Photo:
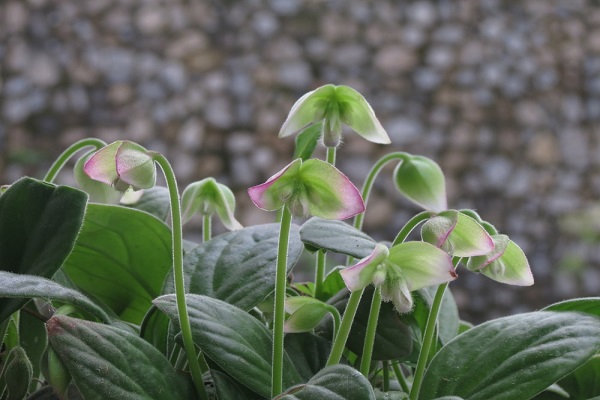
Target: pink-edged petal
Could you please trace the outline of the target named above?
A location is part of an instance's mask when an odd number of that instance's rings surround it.
[[[265,183],[248,188],[248,193],[253,203],[259,208],[268,211],[274,211],[283,207],[289,198],[293,193],[294,187],[294,179],[300,170],[303,161],[299,158],[289,164],[276,174],[269,178]]]
[[[226,228],[231,231],[238,230],[243,228],[242,224],[234,217],[235,203],[235,197],[230,189],[226,186],[217,182],[219,200],[216,206],[216,211],[221,221]]]
[[[364,138],[374,143],[385,144],[391,143],[390,139],[385,130],[377,118],[371,106],[362,95],[351,87],[340,85],[335,88],[336,98],[339,104],[339,109],[342,110],[341,117],[342,121]]]
[[[411,201],[427,210],[431,210],[437,212],[443,211],[447,209],[447,199],[445,179],[443,172],[437,163],[427,157],[410,155],[399,164],[394,172],[394,179],[396,186],[401,194]]]
[[[388,257],[388,261],[398,267],[401,271],[401,275],[410,291],[418,290],[424,287],[436,285],[454,280],[457,276],[450,257],[446,252],[428,243],[415,241],[416,242],[405,242],[392,247]]]
[[[135,190],[153,188],[156,183],[156,168],[152,157],[145,148],[133,142],[127,141],[123,141],[122,145],[118,148],[116,156],[116,165],[117,173],[121,182],[132,186]],[[114,185],[119,189],[119,182],[117,181]]]
[[[106,183],[91,179],[84,171],[84,163],[92,157],[92,152],[81,157],[76,163],[74,169],[74,178],[80,188],[89,194],[89,201],[92,202],[114,204],[118,203],[122,195],[122,194],[111,186],[106,184]]]
[[[501,283],[520,286],[530,286],[534,284],[534,280],[529,263],[522,249],[511,240],[502,256],[485,267],[478,271],[488,277]]]
[[[373,278],[377,271],[383,267],[379,266],[387,259],[390,250],[383,244],[377,244],[372,253],[368,256],[358,261],[355,265],[339,271],[345,284],[349,291],[353,292],[364,288],[373,282]]]
[[[330,99],[335,87],[332,85],[326,85],[305,94],[293,105],[287,118],[281,128],[278,137],[281,138],[294,134],[311,124],[319,121],[323,119],[325,110]]]
[[[458,212],[453,210],[444,213],[443,215],[436,215],[427,220],[422,226],[421,231],[421,236],[423,240],[441,249],[447,241],[450,235],[458,222]]]
[[[480,269],[485,267],[498,259],[503,255],[507,248],[509,244],[510,240],[507,235],[493,235],[492,239],[494,243],[494,249],[489,253],[484,255],[471,257],[467,263],[467,269],[472,271],[476,271]]]
[[[342,173],[336,168],[330,164],[318,159],[311,159],[303,163],[300,173],[308,200],[309,214],[326,219],[332,219],[343,220],[364,212],[365,208],[364,202],[360,193],[351,181]]]
[[[116,166],[116,159],[117,151],[124,141],[116,141],[102,148],[92,155],[92,156],[84,165],[84,173],[92,179],[112,186],[117,181],[119,177]]]

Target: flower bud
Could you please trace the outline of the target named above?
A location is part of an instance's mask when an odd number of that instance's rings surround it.
[[[212,178],[207,178],[187,186],[182,195],[183,222],[188,222],[195,213],[205,216],[209,215],[217,214],[226,228],[230,230],[242,229],[242,225],[234,218],[235,202],[235,198],[231,190],[226,186],[217,182]]]
[[[427,210],[439,212],[447,209],[447,204],[445,178],[441,169],[433,160],[422,156],[409,156],[398,165],[394,173],[394,180],[400,193],[408,199]]]

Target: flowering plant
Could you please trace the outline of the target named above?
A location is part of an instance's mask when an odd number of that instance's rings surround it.
[[[334,165],[344,123],[368,140],[383,145],[390,139],[364,97],[350,87],[327,85],[301,96],[281,128],[281,138],[297,133],[295,160],[267,180],[248,189],[249,198],[260,209],[277,212],[271,224],[243,227],[235,216],[236,200],[231,189],[209,177],[186,187],[180,196],[174,172],[165,156],[126,140],[108,144],[96,139],[83,139],[62,153],[43,179],[22,178],[0,191],[0,399],[224,399],[352,399],[586,399],[600,395],[600,298],[575,299],[547,306],[544,310],[499,318],[474,326],[460,319],[449,285],[463,274],[476,273],[504,284],[527,286],[535,283],[527,258],[518,245],[472,210],[448,209],[444,173],[432,159],[403,152],[389,153],[373,166],[360,190]],[[387,163],[397,163],[391,182],[402,196],[424,209],[406,222],[389,241],[378,243],[361,230],[374,180]],[[81,156],[74,171],[79,188],[52,183],[67,161],[84,148],[93,150]],[[314,258],[314,281],[294,282],[290,274],[303,253]],[[182,224],[198,213],[202,219],[202,243],[183,240]],[[230,232],[212,237],[212,223],[215,215]],[[328,148],[325,162],[311,157],[320,140]],[[326,265],[333,252],[347,259],[327,272]],[[164,175],[167,187],[156,187],[157,165]]]

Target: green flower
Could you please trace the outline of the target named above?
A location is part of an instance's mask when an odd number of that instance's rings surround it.
[[[303,162],[302,159],[297,159],[291,163],[264,183],[248,189],[249,196],[257,207],[269,211],[275,211],[287,205],[293,214],[299,216],[306,216],[311,215],[327,219],[334,219],[343,220],[361,213],[365,210],[364,202],[358,190],[346,176],[333,166],[323,161],[316,159],[311,159]]]
[[[362,95],[350,87],[341,85],[337,86],[329,84],[303,95],[293,106],[279,133],[280,138],[294,134],[315,123],[322,122],[322,137],[324,145],[328,147],[337,147],[341,140],[342,124],[346,124],[364,138],[374,143],[389,144],[390,140],[386,132],[376,117],[374,111]]]
[[[196,213],[206,216],[210,216],[216,213],[219,217],[226,228],[230,230],[237,230],[242,228],[242,225],[234,218],[235,198],[231,190],[226,186],[217,182],[212,178],[207,178],[191,184],[187,186],[182,195],[183,222],[187,222]]]
[[[401,313],[409,312],[412,308],[413,302],[411,292],[428,286],[438,285],[453,280],[457,277],[449,255],[443,251],[428,243],[415,241],[401,243],[389,249],[384,244],[378,244],[370,255],[360,260],[357,264],[340,271],[347,288],[352,292],[363,289],[370,284],[380,288],[383,301],[392,301],[397,311]]]

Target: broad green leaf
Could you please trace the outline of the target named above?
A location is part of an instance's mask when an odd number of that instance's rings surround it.
[[[379,390],[375,389],[375,394],[376,400],[409,400],[409,396],[407,393],[399,391],[393,391],[383,392]]]
[[[220,300],[205,296],[191,294],[186,296],[194,343],[199,346],[203,353],[234,379],[265,398],[270,396],[271,376],[272,339],[270,331],[258,320],[235,306]],[[178,316],[175,295],[165,295],[154,300],[154,304],[177,324]],[[287,387],[300,383],[301,379],[289,357],[284,354],[284,363],[283,386]]]
[[[364,258],[371,254],[377,243],[367,235],[361,231],[341,221],[333,220],[325,220],[320,218],[314,217],[303,224],[300,230],[300,236],[305,245],[319,249],[323,249],[352,256],[358,258]]]
[[[257,400],[256,394],[241,385],[226,374],[223,373],[216,370],[211,370],[211,374],[214,381],[216,393],[218,399],[245,400]]]
[[[121,319],[136,324],[141,322],[153,299],[160,294],[165,277],[171,270],[171,231],[164,223],[151,215],[141,211],[118,206],[90,204],[87,211],[86,218],[75,247],[63,266],[63,270],[71,281],[86,293],[108,305]]]
[[[143,190],[142,195],[137,201],[131,204],[125,204],[129,207],[150,213],[162,221],[167,221],[170,214],[170,203],[169,192],[166,187],[159,186],[155,186],[151,188]]]
[[[310,126],[297,135],[295,141],[295,147],[293,157],[293,159],[300,158],[305,161],[309,159],[312,155],[316,147],[322,132],[322,123],[318,123]]]
[[[32,365],[34,379],[31,383],[30,388],[31,391],[38,387],[38,380],[40,376],[40,363],[47,344],[47,340],[44,323],[35,317],[25,312],[19,314],[19,339],[21,347],[24,349]]]
[[[184,258],[184,263],[186,290],[191,293],[205,295],[225,301],[245,310],[249,310],[258,304],[274,290],[279,232],[279,224],[267,224],[249,227],[220,235],[198,246],[186,254]],[[302,246],[296,225],[292,225],[290,234],[288,251],[287,270],[290,271],[297,261],[302,251]],[[168,276],[163,293],[173,293],[173,278]]]
[[[7,189],[0,197],[0,270],[21,274],[28,274],[51,278],[60,267],[71,251],[82,223],[88,195],[79,190],[66,186],[58,186],[29,178],[22,178]],[[0,299],[0,322],[5,320],[15,311],[22,307],[29,299]]]
[[[273,400],[351,400],[355,399],[368,400],[375,400],[375,395],[369,381],[358,371],[350,367],[338,364],[339,365],[330,366],[322,370],[313,377],[305,384],[301,384],[290,388]]]
[[[596,396],[600,396],[600,356],[595,356],[582,366],[556,383],[570,395],[569,399],[574,400],[586,400]]]
[[[567,311],[580,312],[600,317],[600,297],[592,297],[588,298],[580,298],[567,300],[556,303],[548,306],[543,309],[549,311]]]
[[[307,381],[325,367],[329,353],[330,353],[331,343],[321,337],[311,333],[298,333],[296,334],[290,334],[285,336],[284,346],[286,351],[303,380]]]
[[[389,302],[383,302],[380,311],[372,356],[373,360],[390,360],[403,359],[412,353],[413,340],[410,328],[402,321],[400,315]],[[373,286],[368,286],[362,296],[347,342],[347,347],[358,355],[362,354],[364,340],[373,294]],[[349,295],[349,291],[345,290],[335,296],[328,302],[337,308],[342,314],[345,310]],[[331,338],[332,323],[328,315],[314,332],[327,338]]]
[[[151,344],[165,356],[169,355],[172,349],[172,345],[174,344],[174,338],[170,337],[170,320],[166,315],[159,311],[153,304],[149,309],[142,322],[140,328],[140,337],[141,337]]]
[[[188,381],[171,367],[167,359],[148,343],[135,335],[110,326],[63,316],[55,316],[46,323],[49,340],[52,347],[69,371],[82,395],[88,400],[106,400],[110,399],[121,400],[155,399],[168,400],[187,400],[192,398],[192,388]]]
[[[99,307],[83,294],[75,290],[64,287],[59,284],[48,279],[36,276],[30,275],[15,274],[10,272],[0,271],[0,282],[2,282],[0,289],[0,297],[29,299],[34,298],[41,298],[49,300],[54,300],[74,305],[96,317],[106,323],[110,322],[110,317]]]
[[[542,391],[586,362],[600,349],[600,320],[594,317],[568,312],[549,312],[545,311],[522,314],[496,319],[475,327],[460,335],[450,342],[434,356],[425,375],[419,398],[424,400],[449,395],[460,396],[467,400],[482,400],[486,399],[509,400],[520,398],[529,398]]]

